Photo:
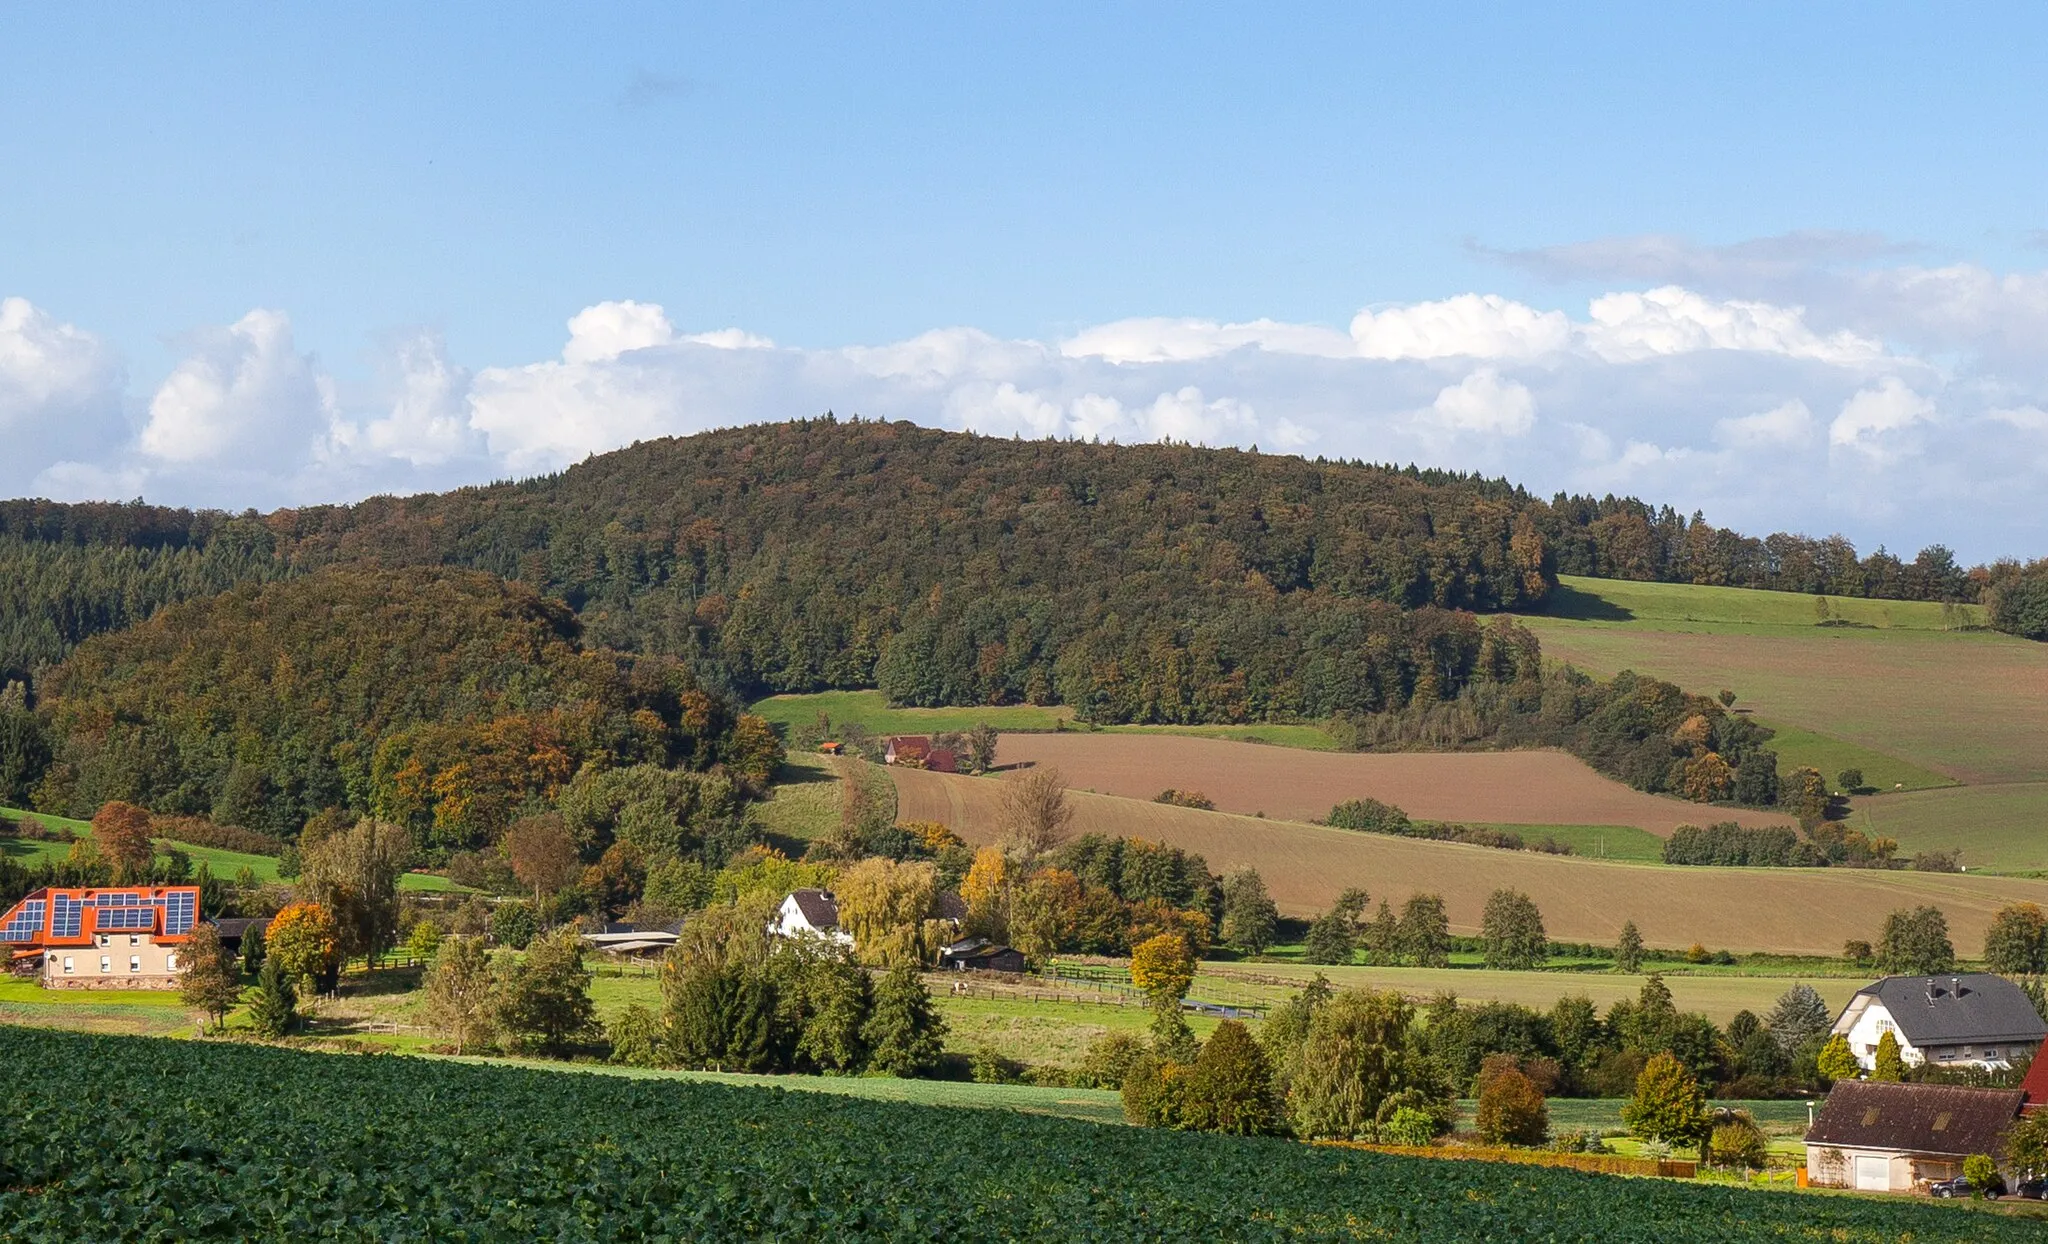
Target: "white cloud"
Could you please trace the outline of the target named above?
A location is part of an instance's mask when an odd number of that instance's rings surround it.
[[[1748,415],[1721,419],[1714,426],[1714,438],[1723,445],[1736,449],[1764,449],[1808,443],[1814,439],[1818,430],[1817,422],[1805,402],[1796,398],[1768,410]]]
[[[1847,400],[1829,427],[1829,441],[1832,446],[1878,452],[1889,435],[1932,420],[1936,409],[1934,403],[1909,388],[1895,377],[1887,377],[1874,387],[1859,391]]]
[[[625,300],[604,302],[584,309],[568,321],[570,339],[563,352],[564,361],[572,364],[615,359],[627,352],[665,344],[675,339],[674,330],[661,306]]]
[[[296,353],[288,315],[258,308],[230,326],[194,334],[196,349],[171,372],[152,397],[138,444],[145,455],[164,463],[191,464],[232,459],[237,465],[276,461],[281,455],[296,463],[331,423],[334,405],[331,385],[309,357]]]
[[[0,298],[0,437],[4,437],[6,452],[0,455],[0,486],[12,490],[29,487],[47,464],[76,455],[89,455],[120,436],[123,371],[111,348],[91,333],[61,321],[21,297]]]
[[[1343,333],[1319,326],[1288,324],[1266,319],[1243,323],[1220,324],[1214,321],[1195,319],[1135,318],[1092,327],[1060,343],[1061,353],[1072,358],[1094,357],[1117,363],[1181,362],[1209,358],[1251,345],[1275,353],[1342,358],[1356,354],[1355,342]]]
[[[382,458],[397,459],[415,467],[438,467],[457,460],[482,456],[483,439],[471,425],[468,404],[471,374],[447,360],[444,343],[436,335],[421,332],[399,341],[391,361],[390,404],[385,413],[361,423],[341,421],[334,426],[327,453],[332,460],[361,464]]]
[[[1388,360],[1433,359],[1463,356],[1496,359],[1525,359],[1566,349],[1572,340],[1572,324],[1561,311],[1540,311],[1500,296],[1465,294],[1434,302],[1425,302],[1377,311],[1361,310],[1349,326],[1359,357]]]
[[[1784,355],[1842,365],[1869,363],[1882,356],[1881,344],[1843,330],[1824,337],[1806,326],[1803,309],[1746,301],[1714,301],[1677,286],[1664,286],[1643,293],[1617,292],[1594,299],[1589,307],[1592,323],[1583,330],[1590,348],[1603,359],[1623,361],[1706,350],[1731,350]]]
[[[1465,432],[1504,436],[1521,436],[1530,431],[1536,424],[1536,404],[1534,396],[1526,386],[1512,379],[1504,379],[1493,368],[1481,368],[1471,373],[1456,385],[1443,388],[1424,417],[1436,425],[1454,432]]]

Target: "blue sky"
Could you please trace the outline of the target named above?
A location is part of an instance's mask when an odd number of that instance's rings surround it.
[[[0,21],[0,326],[0,491],[258,506],[432,487],[554,468],[635,437],[833,409],[1008,433],[1173,436],[1507,472],[1541,490],[1632,491],[1750,529],[1843,530],[1864,547],[1946,541],[1969,557],[2048,553],[2048,519],[2016,499],[2048,471],[2048,175],[2040,7],[1944,11],[1872,5],[1392,9],[1387,7],[897,6],[879,14],[824,7],[418,6],[9,11]]]

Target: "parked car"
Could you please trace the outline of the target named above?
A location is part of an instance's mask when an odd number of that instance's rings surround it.
[[[2012,1194],[2023,1199],[2048,1200],[2048,1175],[2030,1175],[2021,1178],[2013,1185]]]
[[[1930,1195],[1939,1198],[1948,1199],[1972,1196],[1978,1190],[1967,1177],[1958,1177],[1932,1183],[1929,1187]],[[1995,1177],[1984,1190],[1984,1195],[1989,1199],[1996,1199],[2004,1193],[2005,1187],[2002,1179]]]

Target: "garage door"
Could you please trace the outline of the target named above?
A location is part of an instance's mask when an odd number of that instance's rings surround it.
[[[1855,1186],[1858,1190],[1885,1191],[1890,1190],[1890,1163],[1889,1158],[1859,1155],[1855,1159]]]

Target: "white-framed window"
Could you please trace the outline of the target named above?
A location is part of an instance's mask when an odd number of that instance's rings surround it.
[[[130,965],[130,969],[131,973],[139,973],[141,970],[141,961],[139,956],[131,956]]]
[[[176,952],[169,952],[166,958],[166,967],[168,971],[175,972],[179,970],[178,957]]]
[[[65,975],[73,974],[75,970],[75,961],[73,956],[64,956],[62,959],[62,969]]]
[[[100,973],[107,973],[111,971],[111,957],[103,954],[100,958]]]
[[[141,939],[140,935],[134,934],[130,934],[128,943],[131,947],[141,945]]]
[[[98,944],[103,947],[111,945],[111,936],[103,933],[98,936]]]

